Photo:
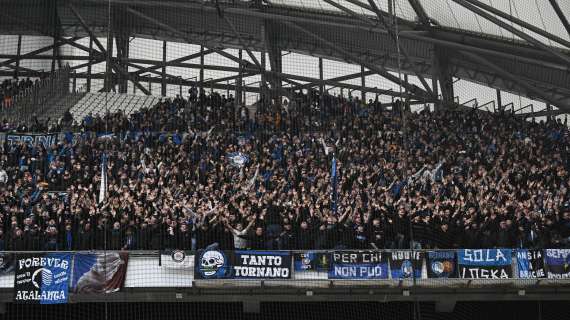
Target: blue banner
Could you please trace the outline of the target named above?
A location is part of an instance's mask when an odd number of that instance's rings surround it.
[[[72,281],[72,290],[76,293],[109,293],[118,291],[123,287],[126,276],[126,272],[128,260],[128,253],[124,252],[98,252],[94,253],[80,253],[76,254],[74,264],[74,271]]]
[[[332,264],[328,276],[329,279],[388,279],[389,275],[388,270],[388,260],[384,252],[372,251],[335,251],[331,253],[331,260]]]
[[[551,279],[555,279],[570,278],[570,249],[546,249],[545,260],[546,267],[547,273],[547,277]]]
[[[516,253],[517,263],[518,277],[523,279],[536,278],[542,278],[546,277],[544,265],[543,252],[541,250],[517,249]]]
[[[427,273],[428,278],[457,278],[456,259],[455,251],[449,251],[427,251],[426,261]]]
[[[397,250],[391,252],[390,259],[390,266],[392,279],[420,278],[421,278],[422,265],[424,258],[424,252],[419,251],[403,250]]]
[[[58,133],[46,133],[42,134],[22,133],[7,133],[5,136],[5,140],[9,145],[16,143],[24,142],[31,145],[42,144],[45,148],[49,148],[53,145],[57,144],[58,137]]]
[[[72,254],[64,253],[38,253],[36,254],[26,254],[17,256],[14,289],[15,296],[14,300],[19,303],[62,304],[68,302],[69,282],[71,268]]]
[[[461,249],[457,251],[459,278],[478,279],[503,279],[512,278],[512,249]]]

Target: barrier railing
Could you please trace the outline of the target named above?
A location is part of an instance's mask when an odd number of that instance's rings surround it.
[[[514,288],[567,286],[570,272],[567,267],[570,256],[570,249],[547,249],[543,250],[513,249],[404,250],[326,250],[284,251],[218,250],[214,245],[206,249],[195,251],[168,250],[164,251],[113,251],[5,252],[0,254],[0,288],[13,289],[15,301],[39,301],[43,303],[67,303],[69,294],[104,294],[120,291],[124,288],[167,288],[202,287],[223,289],[267,285],[298,288],[317,287],[346,286],[359,287],[380,286],[386,288],[458,288],[464,289],[510,285]]]

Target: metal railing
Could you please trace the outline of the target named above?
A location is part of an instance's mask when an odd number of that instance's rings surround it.
[[[64,68],[58,70],[51,74],[46,78],[36,83],[32,86],[20,92],[16,96],[12,98],[13,103],[9,106],[4,108],[0,114],[1,117],[15,123],[28,123],[32,120],[34,116],[45,115],[52,105],[54,101],[57,101],[69,94],[70,76],[70,68],[67,64]]]

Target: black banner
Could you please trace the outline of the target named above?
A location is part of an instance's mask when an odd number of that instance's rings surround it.
[[[456,258],[455,251],[448,250],[450,251],[427,251],[426,261],[427,273],[428,278],[457,278]]]
[[[233,274],[236,279],[242,278],[247,279],[287,279],[291,278],[291,272],[292,260],[290,252],[278,251],[260,252],[262,251],[235,251],[235,264],[233,267]]]
[[[311,271],[320,272],[327,272],[330,268],[330,257],[328,252],[308,251],[304,252],[294,252],[294,272],[307,272]]]
[[[397,250],[390,253],[390,267],[391,271],[392,279],[419,278],[421,278],[422,264],[424,257],[424,252],[419,251],[403,250]]]
[[[222,250],[205,250],[199,251],[195,258],[195,279],[287,279],[291,278],[292,266],[292,257],[289,251],[223,251]]]

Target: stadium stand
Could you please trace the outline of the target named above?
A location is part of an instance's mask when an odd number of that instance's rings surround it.
[[[80,123],[84,118],[90,114],[94,116],[104,115],[106,112],[113,113],[121,112],[128,116],[138,111],[143,108],[149,108],[157,104],[158,98],[151,96],[128,95],[113,93],[87,93],[84,97],[75,104],[70,110],[74,120]]]
[[[412,113],[398,100],[390,112],[377,103],[323,95],[323,110],[310,109],[308,97],[300,93],[286,108],[276,105],[266,110],[259,109],[251,119],[248,112],[231,111],[232,100],[215,93],[193,103],[180,98],[165,100],[147,108],[154,98],[109,94],[107,98],[108,114],[100,112],[106,94],[89,94],[72,109],[75,118],[84,117],[81,125],[54,145],[5,144],[2,149],[4,204],[1,208],[4,224],[1,248],[16,250],[135,249],[203,249],[216,242],[222,249],[314,249],[437,248],[444,249],[465,247],[538,248],[569,246],[570,222],[567,163],[568,129],[562,122],[531,123],[506,113],[452,111]],[[331,164],[334,158],[337,167],[334,196],[331,184]],[[108,187],[100,186],[102,165],[105,169]],[[97,200],[102,188],[107,188],[105,198]],[[113,136],[98,136],[98,132],[111,132]],[[404,120],[411,131],[401,131]],[[434,125],[441,122],[449,123],[444,127]]]

